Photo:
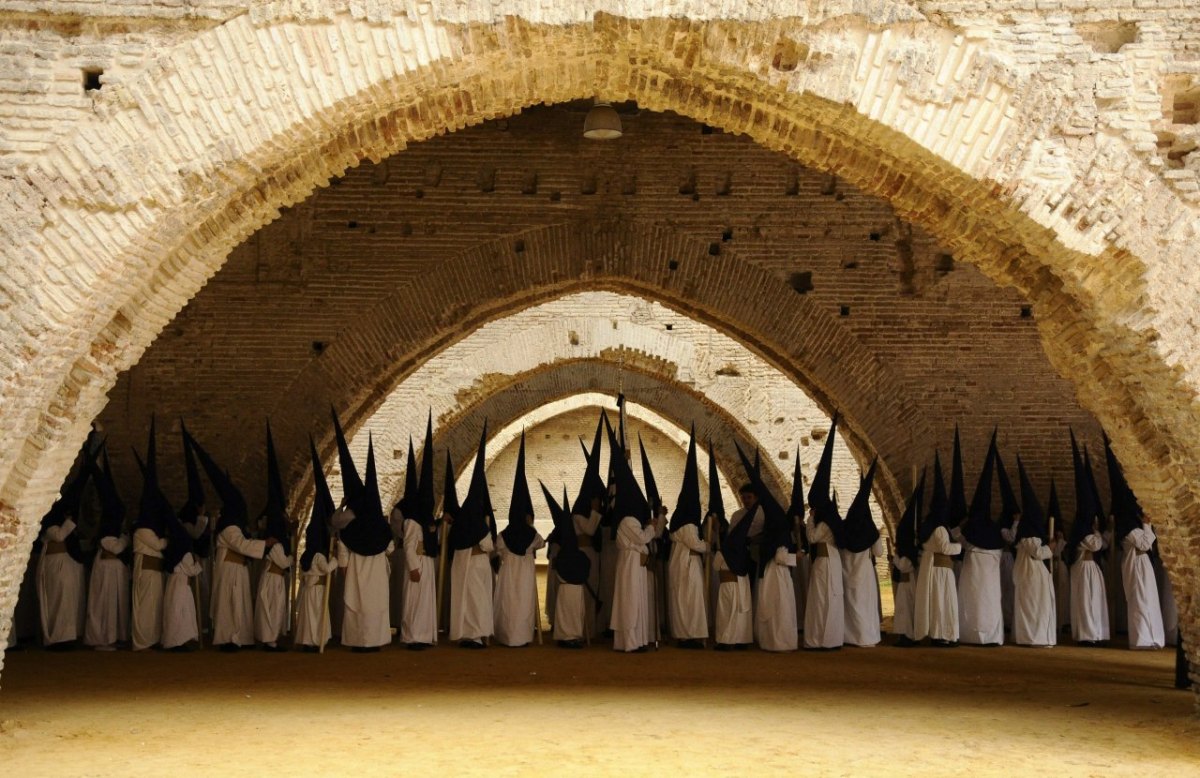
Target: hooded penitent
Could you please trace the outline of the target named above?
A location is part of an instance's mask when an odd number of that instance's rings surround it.
[[[896,555],[907,558],[916,565],[918,557],[917,520],[920,515],[925,489],[925,471],[923,470],[920,478],[906,504],[904,512],[896,528],[895,543]],[[898,572],[893,566],[893,576],[897,577]]]
[[[205,493],[199,469],[186,427],[181,418],[181,433],[187,485],[187,500],[179,512],[179,517],[182,522],[194,525],[204,507]],[[198,557],[207,558],[211,552],[210,534],[206,532],[192,542],[192,550]]]
[[[646,495],[652,514],[657,514],[663,503],[646,450],[639,433],[638,437],[639,449]]]
[[[1018,541],[1025,538],[1040,538],[1044,543],[1048,542],[1046,517],[1020,457],[1018,455],[1017,460],[1021,492],[1021,520],[1017,528],[1016,536]]]
[[[830,429],[825,441],[821,457],[808,492],[808,503],[813,512],[815,523],[827,523],[837,540],[841,531],[841,520],[831,496],[832,463],[833,451],[839,414],[835,412]]]
[[[859,490],[847,511],[843,524],[842,536],[838,539],[840,547],[853,553],[859,553],[869,550],[879,540],[880,534],[872,518],[869,501],[877,466],[877,458],[871,464],[866,475],[860,482]]]
[[[591,516],[591,502],[593,498],[598,497],[603,498],[605,491],[605,484],[600,475],[601,442],[606,424],[606,418],[602,411],[601,416],[598,420],[593,440],[593,444],[589,451],[585,447],[586,459],[586,466],[582,482],[574,504],[570,508],[571,513],[585,518]]]
[[[416,484],[416,497],[415,502],[416,518],[422,529],[422,545],[425,556],[437,558],[440,552],[440,544],[435,513],[434,453],[432,427],[432,416],[430,411],[427,421],[427,426],[419,478]],[[443,510],[456,514],[459,509],[455,488],[450,453],[447,448],[446,457],[446,472],[444,488]]]
[[[717,517],[718,527],[722,528],[726,526],[725,508],[718,478],[718,472],[711,439],[708,442],[709,464],[709,487],[707,515]]]
[[[967,542],[976,547],[987,550],[997,550],[1003,548],[1005,544],[1001,532],[1001,526],[991,519],[992,485],[997,452],[995,432],[993,434],[983,466],[968,512],[966,521],[962,529],[963,536]]]
[[[490,532],[488,521],[491,502],[486,477],[486,448],[487,424],[485,420],[478,447],[470,484],[467,495],[458,514],[454,518],[450,533],[451,548],[455,550],[469,549],[480,543]]]
[[[285,511],[285,495],[275,447],[269,421],[266,430],[267,486],[267,501],[264,511],[266,518],[264,533],[264,538],[273,538],[291,553],[291,531]]]
[[[101,511],[101,518],[97,528],[96,537],[96,546],[103,537],[120,537],[124,532],[125,506],[119,495],[113,478],[106,445],[101,450],[102,467],[96,468],[95,473],[97,489],[100,497]]]
[[[918,537],[921,544],[927,541],[938,527],[945,527],[949,532],[949,523],[947,505],[947,498],[943,473],[940,461],[940,455],[936,450],[933,468],[933,485],[929,512],[920,523]]]
[[[223,470],[217,464],[207,452],[186,430],[184,433],[187,444],[193,451],[201,463],[221,502],[220,517],[216,528],[218,533],[231,526],[237,526],[246,535],[247,507],[242,493]]]
[[[504,530],[500,533],[508,550],[518,556],[524,555],[536,534],[531,522],[534,512],[532,501],[525,470],[525,436],[523,430],[522,433],[509,509],[508,522]]]
[[[1021,514],[1021,505],[1018,501],[998,447],[996,447],[995,460],[996,475],[1001,497],[1001,509],[999,519],[1001,527],[1010,527],[1015,516]],[[993,432],[993,446],[995,446],[996,433]]]
[[[1071,439],[1076,505],[1075,516],[1068,536],[1065,556],[1069,564],[1073,564],[1077,558],[1080,544],[1093,530],[1093,523],[1099,521],[1098,508],[1085,469],[1085,464],[1081,456],[1072,430]],[[1101,559],[1097,555],[1092,558],[1099,564]]]
[[[790,504],[787,513],[789,520],[795,523],[803,523],[805,516],[805,502],[799,446],[795,452],[795,461],[793,475],[793,481]],[[803,548],[807,553],[808,545],[806,533],[800,531],[799,536]]]
[[[621,447],[616,440],[613,431],[609,429],[610,460],[616,492],[613,502],[614,521],[618,525],[625,517],[632,516],[644,525],[651,521],[651,507],[637,482]]]
[[[758,504],[762,509],[764,516],[759,559],[765,562],[773,558],[779,548],[784,547],[791,553],[795,553],[796,549],[792,536],[790,524],[782,505],[762,480],[758,459],[752,464],[741,449],[735,444],[743,467],[757,498]],[[747,517],[738,524],[748,524],[751,520]],[[760,574],[765,571],[767,565],[763,564]]]
[[[700,526],[702,518],[700,496],[697,457],[694,424],[691,430],[683,478],[680,490],[669,525],[669,531],[674,532],[688,524],[694,524]]]
[[[952,469],[950,487],[946,506],[948,522],[948,526],[958,526],[966,519],[968,507],[966,503],[965,492],[965,479],[961,451],[960,437],[958,427],[956,424],[954,436],[952,460]]]
[[[1113,451],[1109,440],[1105,434],[1104,439],[1105,456],[1111,496],[1110,500],[1111,512],[1115,520],[1114,532],[1115,536],[1114,543],[1118,546],[1130,531],[1141,527],[1142,509],[1126,480],[1122,468]]]
[[[372,435],[368,435],[368,450],[365,483],[359,475],[351,455],[342,429],[334,412],[333,419],[338,448],[345,503],[355,516],[340,532],[340,539],[350,551],[361,556],[374,556],[385,552],[392,539],[390,526],[383,514],[376,475]]]
[[[312,561],[317,553],[330,555],[330,534],[329,521],[334,512],[335,507],[319,456],[312,438],[310,436],[310,453],[312,472],[314,483],[314,500],[311,514],[305,533],[305,550],[301,558],[301,569],[307,572],[311,569]]]
[[[571,514],[565,509],[568,502],[564,491],[563,501],[561,505],[556,501],[546,488],[544,484],[540,484],[544,497],[551,513],[556,539],[559,549],[553,563],[555,571],[566,584],[583,585],[587,583],[590,571],[590,560],[579,548]]]
[[[77,529],[80,525],[80,508],[85,487],[94,470],[94,454],[91,448],[91,435],[85,443],[82,452],[83,456],[81,465],[75,474],[66,481],[60,495],[41,522],[42,529],[59,526],[69,519],[74,520]],[[65,541],[66,551],[73,560],[81,564],[86,563],[86,556],[81,549],[78,530],[69,533]]]

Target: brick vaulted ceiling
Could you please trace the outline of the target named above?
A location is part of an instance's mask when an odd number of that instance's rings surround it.
[[[813,173],[743,137],[726,134],[681,117],[624,106],[625,137],[607,144],[582,139],[583,105],[550,106],[426,141],[388,159],[351,170],[247,239],[114,388],[100,421],[111,438],[119,472],[134,484],[129,445],[143,445],[148,416],[183,417],[220,460],[244,474],[251,505],[261,500],[262,419],[273,417],[282,455],[294,476],[302,472],[305,434],[328,438],[327,408],[332,401],[356,426],[422,360],[483,322],[463,320],[467,304],[487,303],[492,319],[593,276],[601,287],[607,274],[639,279],[634,294],[678,286],[681,315],[693,313],[768,356],[781,349],[809,366],[809,375],[794,376],[828,411],[854,400],[861,448],[879,453],[902,484],[961,423],[969,468],[982,459],[986,436],[998,425],[1004,451],[1019,452],[1044,489],[1051,474],[1068,484],[1067,425],[1097,443],[1100,427],[1077,403],[1071,385],[1051,369],[1026,302],[944,251],[926,233],[898,219],[888,205],[829,175]],[[556,374],[557,385],[601,386],[611,366],[584,361]],[[800,325],[771,334],[772,323],[796,320]],[[181,493],[175,468],[164,474],[175,494]],[[162,441],[168,458],[178,451],[175,437]],[[663,408],[677,419],[681,408]]]

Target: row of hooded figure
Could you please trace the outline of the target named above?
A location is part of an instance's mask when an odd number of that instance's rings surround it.
[[[1019,457],[1020,503],[1011,485],[993,435],[970,506],[965,501],[959,438],[956,429],[950,490],[947,494],[940,463],[935,456],[933,493],[929,513],[921,519],[925,477],[921,477],[896,531],[897,547],[891,559],[895,602],[893,629],[901,646],[911,646],[928,637],[934,646],[951,647],[963,643],[988,646],[1003,645],[1007,635],[1018,645],[1048,647],[1056,644],[1059,633],[1068,631],[1076,644],[1099,646],[1110,640],[1114,619],[1127,635],[1130,649],[1158,649],[1177,638],[1178,619],[1170,584],[1157,553],[1155,533],[1139,506],[1106,439],[1105,446],[1111,494],[1111,511],[1104,514],[1089,454],[1071,437],[1077,514],[1068,530],[1062,526],[1056,488],[1052,480],[1047,510],[1043,510]],[[998,521],[991,516],[993,477],[999,483],[1002,508]],[[1119,559],[1107,555],[1113,545],[1119,546]]]

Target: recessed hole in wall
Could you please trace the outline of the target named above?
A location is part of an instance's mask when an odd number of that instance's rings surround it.
[[[881,240],[882,236],[880,232],[870,232],[869,235],[869,239],[874,242],[877,242]]]
[[[358,222],[355,220],[351,220],[347,222],[347,228],[352,229],[356,229],[358,226]]]
[[[312,350],[314,354],[319,355],[324,351],[326,347],[326,343],[323,341],[313,341],[311,345]]]
[[[1023,305],[1020,309],[1020,317],[1025,319],[1032,318],[1032,307],[1028,305]]]
[[[665,329],[668,331],[672,331],[673,329],[673,324],[669,323],[665,325]]]
[[[101,77],[104,71],[100,68],[82,68],[82,81],[84,92],[97,91],[102,88]]]
[[[711,126],[706,124],[701,124],[701,135],[709,135],[714,133],[715,129]]]
[[[850,314],[850,306],[846,305],[842,305],[840,308],[840,317],[848,317]]]
[[[800,294],[806,294],[814,289],[811,271],[793,272],[789,278],[789,284],[793,290]]]
[[[414,193],[415,199],[423,199],[425,195],[425,191],[421,189],[417,189]]]
[[[569,343],[573,346],[579,345],[580,341],[577,331],[569,331]]]
[[[936,255],[934,264],[936,272],[943,273],[951,272],[954,268],[954,260],[952,255],[943,253]]]
[[[523,253],[525,250],[525,242],[521,239],[517,239],[514,243],[513,249],[515,253]]]
[[[677,270],[679,266],[679,262],[676,260],[670,260],[668,263],[668,269],[672,271]]]
[[[733,228],[726,228],[722,233],[722,241],[727,242],[733,239]]]
[[[552,202],[560,202],[562,197],[561,192],[559,191],[555,191],[550,194],[549,199]]]

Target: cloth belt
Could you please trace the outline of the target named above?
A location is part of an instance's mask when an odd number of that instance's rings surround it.
[[[471,547],[471,556],[478,555],[484,555],[489,553],[483,550],[479,544],[477,544]]]
[[[1136,555],[1139,556],[1144,556],[1148,554],[1148,551],[1139,549],[1136,550]]]
[[[897,577],[897,583],[907,583],[911,581],[911,573],[899,573]]]
[[[141,570],[146,571],[146,570],[160,572],[163,570],[163,559],[159,557],[154,557],[143,554],[138,555],[141,559]]]
[[[822,542],[811,543],[811,553],[814,558],[825,558],[829,557],[827,543]]]
[[[721,584],[730,583],[736,583],[740,577],[737,574],[729,570],[721,570],[719,573],[719,580]]]
[[[270,562],[265,572],[271,574],[279,575],[281,576],[285,575],[285,568],[280,567],[273,562]]]
[[[1089,550],[1081,550],[1078,554],[1077,561],[1092,561],[1094,557],[1093,556],[1093,552]]]
[[[229,563],[245,565],[248,562],[247,557],[238,552],[227,548],[224,561]]]
[[[696,557],[702,557],[704,553],[700,552],[699,552],[689,549],[689,552],[691,556]]]
[[[641,553],[640,556],[640,566],[644,568],[649,567],[649,563],[650,555],[647,553]]]
[[[935,552],[933,563],[935,567],[953,569],[953,561],[950,555],[938,553]]]
[[[66,544],[62,541],[46,541],[44,546],[46,555],[55,554],[66,553]]]
[[[119,554],[115,554],[111,552],[106,549],[101,549],[100,556],[100,560],[115,560],[120,558]]]

